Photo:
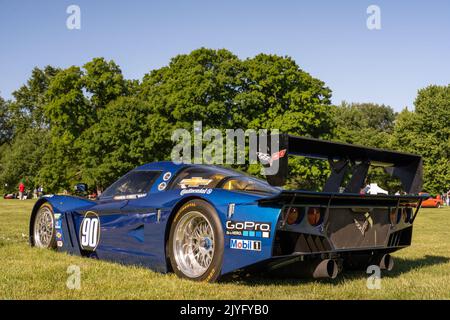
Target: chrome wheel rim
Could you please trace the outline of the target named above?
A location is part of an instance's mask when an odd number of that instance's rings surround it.
[[[175,228],[173,247],[174,256],[177,265],[180,271],[187,276],[193,278],[203,275],[209,267],[212,261],[214,254],[214,234],[211,225],[204,215],[197,211],[191,211],[184,215],[177,224]]]
[[[36,216],[34,226],[34,237],[35,247],[46,248],[50,247],[53,237],[53,214],[49,207],[44,206],[40,208]]]

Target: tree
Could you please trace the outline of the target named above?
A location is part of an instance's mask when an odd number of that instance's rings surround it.
[[[234,98],[239,89],[237,85],[237,76],[241,70],[241,61],[234,55],[225,49],[217,50],[202,48],[193,51],[189,54],[178,55],[172,59],[168,66],[152,71],[144,76],[141,90],[143,98],[151,103],[157,113],[166,118],[168,122],[183,128],[191,128],[194,120],[203,122],[204,127],[223,128],[227,127],[232,128],[237,122],[235,117],[239,116],[233,110]]]
[[[50,129],[50,143],[46,147],[46,151],[43,160],[42,166],[39,171],[39,178],[49,191],[56,191],[69,188],[71,184],[77,180],[78,172],[78,153],[75,147],[75,142],[82,132],[93,124],[96,118],[95,112],[93,110],[83,92],[83,71],[78,67],[73,66],[59,72],[51,81],[46,94],[46,98],[48,102],[44,107],[45,114],[49,121]]]
[[[402,151],[413,153],[417,152],[417,149],[420,144],[422,144],[421,139],[417,139],[418,135],[418,128],[419,124],[418,120],[414,111],[409,111],[406,107],[397,115],[395,124],[393,132],[389,143],[392,148],[397,150]]]
[[[45,107],[45,113],[49,120],[51,129],[56,132],[58,136],[64,134],[77,138],[82,132],[98,120],[97,112],[101,110],[110,102],[121,96],[124,96],[136,85],[132,82],[128,82],[124,79],[120,69],[113,61],[107,61],[103,58],[95,58],[84,65],[84,70],[78,67],[73,66],[61,71],[53,78],[48,87],[46,94],[47,103]]]
[[[1,97],[0,98],[0,146],[6,143],[11,141],[13,133],[13,129],[11,121],[11,115],[9,107],[9,103],[6,101]]]
[[[84,132],[78,144],[81,151],[82,171],[82,179],[89,184],[101,188],[105,188],[123,174],[141,164],[159,160],[167,159],[170,154],[170,145],[167,145],[166,139],[171,135],[172,127],[166,123],[164,118],[154,113],[152,106],[147,102],[131,97],[121,97],[107,105],[107,107],[101,110],[99,116],[100,120]]]
[[[390,106],[381,105],[370,103],[355,103],[349,104],[344,101],[341,105],[337,106],[333,109],[333,116],[335,123],[333,139],[338,141],[372,147],[389,149],[391,136],[394,129],[396,113]],[[378,183],[382,188],[387,189],[390,193],[394,193],[401,189],[400,182],[386,174],[382,168],[376,167],[370,167],[367,179],[367,183]],[[348,181],[349,175],[344,183]]]
[[[1,166],[0,169],[0,189],[4,192],[15,192],[20,181],[23,180],[27,188],[33,189],[38,186],[39,182],[36,176],[36,172],[38,172],[42,163],[42,159],[44,155],[46,146],[49,142],[48,130],[37,128],[30,128],[16,136],[11,146],[5,146],[0,159]]]
[[[262,54],[243,61],[225,49],[216,50],[201,48],[190,53],[174,57],[167,66],[152,71],[145,76],[142,82],[125,80],[117,64],[98,57],[81,67],[73,66],[63,70],[51,69],[35,69],[29,82],[15,94],[15,104],[20,116],[18,123],[37,123],[30,128],[41,128],[49,131],[37,178],[50,192],[70,188],[73,183],[82,179],[93,185],[105,187],[120,175],[141,163],[169,158],[172,146],[171,135],[174,130],[180,128],[191,130],[195,121],[203,121],[203,129],[274,129],[293,134],[327,138],[331,137],[333,132],[333,122],[330,103],[331,91],[324,83],[305,72],[291,58]],[[297,176],[290,182],[296,187],[316,187],[322,184],[327,174],[326,163],[319,164],[312,160],[293,159],[291,169],[291,176]],[[242,169],[252,172],[260,171],[245,165]]]
[[[322,82],[304,71],[290,58],[264,54],[260,54],[243,62],[243,70],[239,76],[239,84],[242,88],[240,93],[235,97],[234,112],[245,117],[245,121],[241,121],[242,125],[255,129],[278,129],[282,132],[297,135],[326,138],[331,136],[333,121],[329,115],[330,107],[331,90]],[[311,159],[291,158],[290,163],[290,170],[288,184],[290,188],[320,189],[329,173],[327,163]],[[254,174],[258,174],[259,170],[258,166],[252,166],[247,170]]]
[[[406,110],[402,111],[396,122],[394,133],[392,137],[392,146],[397,149],[422,155],[424,159],[424,190],[433,193],[440,193],[448,190],[450,185],[450,169],[449,165],[450,155],[450,115],[448,111],[450,110],[450,85],[444,86],[439,86],[433,85],[420,90],[415,101],[415,111],[411,112]]]
[[[321,81],[312,77],[304,71],[290,58],[264,54],[242,61],[225,49],[215,50],[202,48],[185,55],[180,55],[172,59],[168,66],[153,71],[146,75],[142,84],[142,97],[150,103],[156,112],[175,128],[192,129],[193,121],[203,121],[203,128],[215,128],[223,130],[227,128],[276,129],[293,134],[326,137],[331,135],[332,120],[327,115],[330,102],[331,92]],[[321,168],[313,166],[314,161],[297,159],[293,162],[304,162],[303,166],[294,165],[295,173],[299,175],[306,185],[314,182],[318,176],[323,179],[326,175]],[[259,168],[250,168],[246,166],[241,169],[259,172]],[[313,186],[320,185],[320,181]],[[170,141],[168,136],[168,146]]]
[[[393,132],[396,114],[392,108],[388,106],[369,103],[355,103],[349,104],[345,102],[333,109],[333,117],[335,120],[334,135],[334,139],[344,142],[380,148],[387,148],[389,145],[390,136]]]
[[[50,123],[50,127],[56,136],[65,135],[68,139],[76,137],[85,129],[89,127],[96,119],[94,112],[83,92],[83,72],[79,67],[73,66],[67,69],[60,71],[52,80],[46,93],[46,97],[49,101],[45,106],[45,113]]]
[[[51,66],[47,66],[43,69],[37,68],[37,67],[32,70],[31,76],[27,81],[27,83],[12,93],[14,100],[10,105],[11,121],[15,132],[20,132],[25,130],[30,127],[35,128],[44,128],[49,125],[44,113],[44,106],[47,102],[46,93],[50,82],[60,70]]]
[[[94,58],[93,60],[85,64],[83,69],[77,66],[73,66],[59,72],[51,81],[45,96],[48,103],[44,106],[45,114],[49,121],[51,136],[51,142],[44,157],[43,165],[39,173],[39,178],[47,185],[50,190],[68,189],[82,178],[82,168],[80,156],[81,150],[79,140],[83,132],[98,122],[101,112],[109,102],[113,101],[119,97],[126,95],[128,91],[134,88],[136,84],[124,80],[120,68],[112,61],[107,61],[102,58]]]
[[[248,126],[256,129],[263,128],[268,129],[277,128],[284,132],[300,135],[305,135],[313,137],[330,137],[332,122],[328,116],[331,94],[331,90],[325,86],[323,82],[314,78],[299,67],[294,60],[288,57],[282,57],[274,55],[260,54],[243,62],[244,70],[239,76],[242,89],[235,99],[235,104],[240,107],[233,111],[246,115],[249,121]]]
[[[83,83],[86,91],[90,93],[90,103],[93,109],[97,111],[102,109],[110,102],[121,96],[127,95],[128,91],[134,85],[125,80],[122,74],[120,67],[113,61],[107,61],[103,58],[94,58],[93,60],[85,64],[83,67],[85,71],[83,77]]]

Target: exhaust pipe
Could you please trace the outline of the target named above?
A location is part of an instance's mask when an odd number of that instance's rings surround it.
[[[325,259],[320,262],[315,268],[313,272],[313,277],[316,278],[329,278],[333,279],[337,277],[338,271],[338,266],[335,260],[327,259]]]
[[[379,265],[380,269],[390,271],[393,269],[394,265],[394,261],[390,254],[387,254],[383,255],[379,263]]]

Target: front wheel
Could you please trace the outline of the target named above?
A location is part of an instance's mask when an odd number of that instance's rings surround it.
[[[44,203],[44,204],[40,206],[35,216],[33,221],[32,236],[32,245],[41,248],[53,249],[56,248],[54,217],[52,207],[48,203]]]
[[[176,214],[171,226],[168,243],[168,252],[171,265],[174,271],[178,276],[192,280],[214,282],[219,278],[222,264],[224,247],[224,237],[220,220],[212,206],[208,203],[204,201],[196,199],[188,202],[182,206]]]

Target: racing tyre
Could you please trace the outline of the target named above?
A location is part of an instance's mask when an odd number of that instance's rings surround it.
[[[40,206],[32,220],[31,237],[31,245],[39,248],[54,249],[56,248],[55,227],[53,210],[50,204],[45,203]]]
[[[224,248],[224,237],[221,222],[214,208],[209,203],[196,199],[186,203],[179,209],[174,218],[171,227],[167,246],[167,250],[173,271],[180,277],[196,281],[203,281],[214,282],[219,278],[222,264]]]

